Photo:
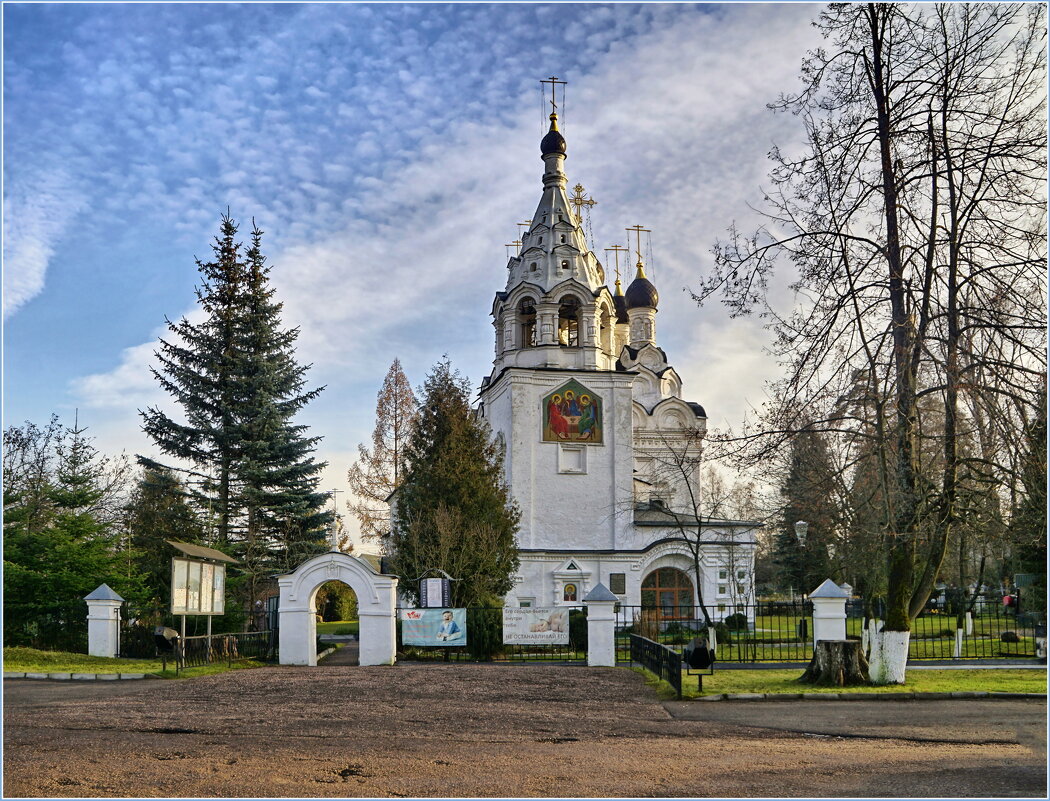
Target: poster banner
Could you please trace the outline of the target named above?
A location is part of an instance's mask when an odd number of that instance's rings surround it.
[[[466,609],[439,609],[406,609],[401,611],[402,631],[402,643],[406,645],[429,646],[463,646],[467,644]]]
[[[569,610],[565,608],[503,607],[503,644],[558,644],[567,645],[569,641]]]

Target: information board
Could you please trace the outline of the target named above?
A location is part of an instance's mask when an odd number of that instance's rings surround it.
[[[172,558],[172,581],[171,614],[203,615],[224,615],[225,578],[225,565],[177,557]]]
[[[569,644],[569,612],[567,608],[503,607],[503,644]]]

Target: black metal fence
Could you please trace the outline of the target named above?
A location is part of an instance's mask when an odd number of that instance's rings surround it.
[[[504,644],[503,639],[503,608],[467,608],[466,646],[427,646],[404,644],[402,636],[402,609],[397,610],[397,642],[398,660],[419,661],[536,663],[586,664],[587,655],[587,624],[585,607],[579,606],[569,607],[568,644]]]
[[[909,650],[909,658],[915,660],[1022,658],[1033,658],[1036,653],[1035,635],[1036,615],[1019,609],[1016,605],[1004,605],[999,595],[979,595],[973,603],[954,603],[943,595],[930,601],[922,612],[912,622]]]
[[[245,659],[276,660],[278,644],[277,627],[277,605],[227,609],[227,615],[213,617],[212,636],[207,635],[207,619],[202,616],[186,616],[186,638],[180,638],[173,653],[159,650],[155,634],[157,627],[166,627],[181,633],[181,616],[172,615],[167,609],[147,608],[124,608],[121,613],[118,655],[125,658],[165,658],[177,663],[180,668],[198,666],[214,662],[230,662]]]
[[[734,606],[732,610],[715,606],[708,609],[711,633],[701,607],[681,606],[656,608],[622,605],[618,607],[615,632],[618,662],[630,662],[630,636],[637,635],[663,645],[681,648],[695,638],[714,634],[718,662],[808,662],[812,656],[812,604],[804,600],[759,602],[755,604]]]
[[[678,697],[682,698],[682,658],[678,652],[666,646],[636,634],[629,634],[629,652],[631,662],[641,665],[662,679],[667,681],[675,690]]]

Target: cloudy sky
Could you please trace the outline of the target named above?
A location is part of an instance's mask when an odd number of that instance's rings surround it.
[[[538,81],[552,74],[568,80],[562,128],[568,143],[567,174],[597,200],[589,220],[595,251],[626,242],[625,226],[640,224],[652,230],[651,276],[661,293],[657,338],[683,377],[686,397],[706,406],[712,427],[738,423],[777,370],[763,351],[768,335],[755,321],[732,321],[720,306],[697,307],[685,292],[711,268],[710,248],[734,219],[746,226],[761,199],[771,145],[789,148],[799,140],[799,120],[770,112],[765,104],[797,88],[801,57],[820,42],[810,24],[819,7],[807,4],[237,5],[8,5],[4,13],[4,426],[78,413],[103,451],[159,455],[139,430],[138,409],[167,402],[147,370],[165,321],[194,313],[195,256],[210,257],[209,243],[227,206],[246,232],[253,217],[266,234],[264,244],[287,324],[300,326],[299,356],[325,391],[299,418],[324,438],[319,455],[330,462],[324,489],[345,489],[345,471],[372,429],[376,392],[393,358],[400,358],[414,385],[444,353],[476,386],[492,367],[493,331],[488,314],[494,292],[505,286],[506,248],[539,201],[542,167],[537,144],[547,126]]]

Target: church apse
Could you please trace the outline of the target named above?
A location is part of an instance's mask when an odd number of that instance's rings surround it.
[[[601,444],[603,440],[603,407],[602,398],[575,380],[570,380],[544,398],[542,402],[543,420],[542,440],[546,442],[570,442],[596,444]]]

